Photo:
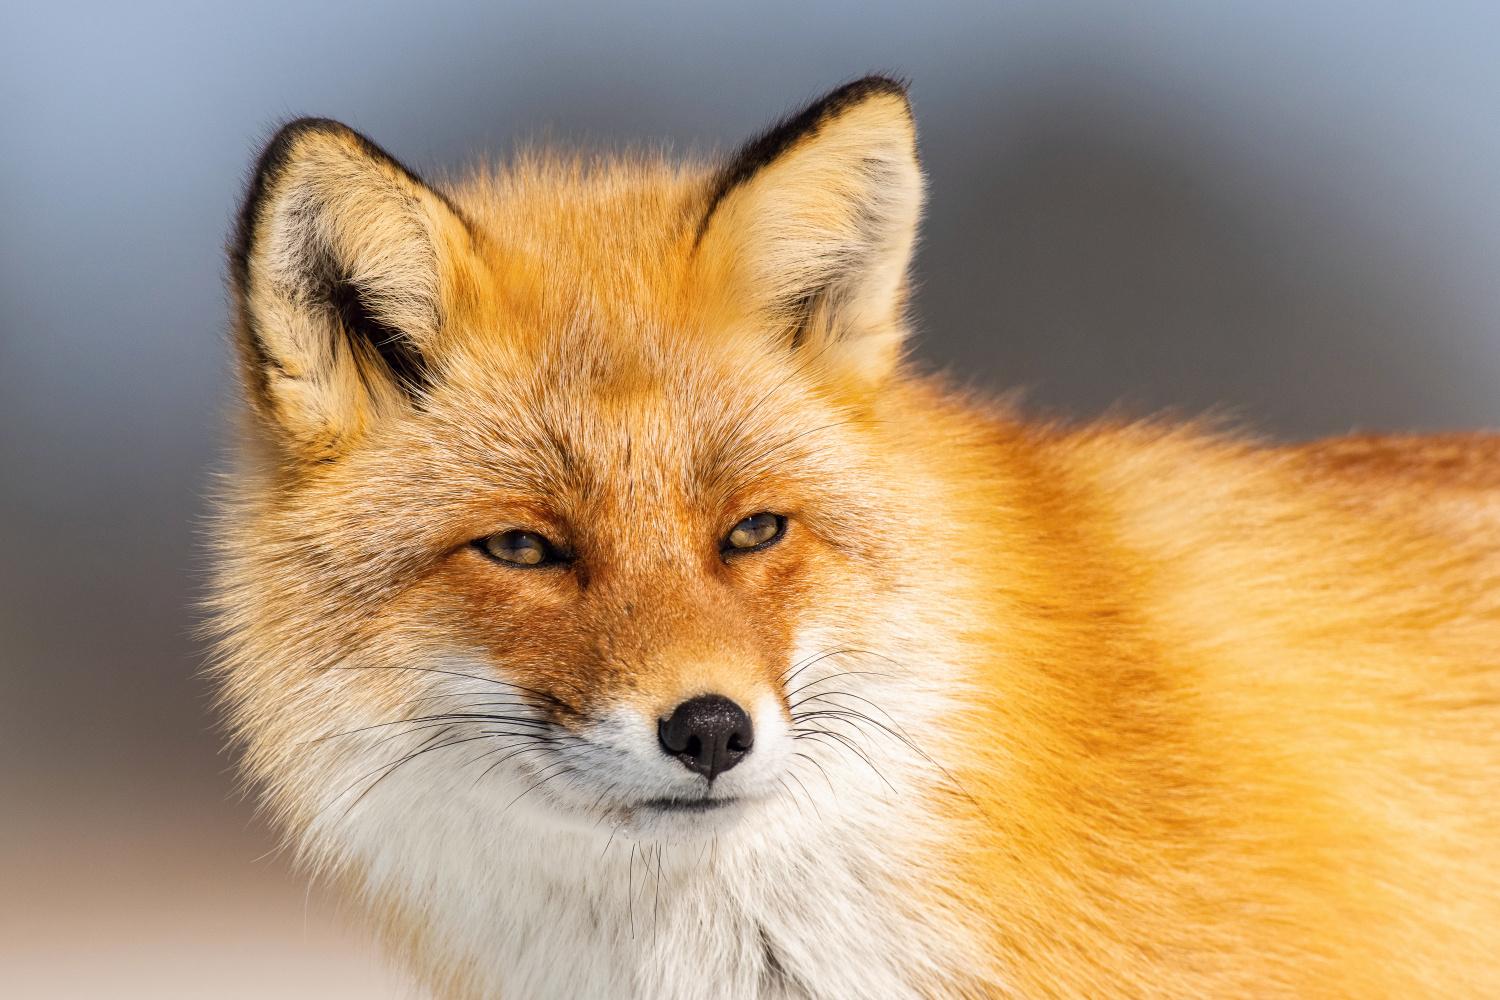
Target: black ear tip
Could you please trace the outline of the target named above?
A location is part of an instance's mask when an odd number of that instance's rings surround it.
[[[301,140],[308,136],[318,134],[342,137],[363,143],[370,142],[345,124],[332,119],[313,117],[299,117],[280,125],[265,144],[256,160],[253,172],[253,179],[274,178],[290,158]]]
[[[904,79],[882,74],[870,74],[836,88],[747,142],[718,172],[710,189],[704,224],[722,198],[807,135],[816,131],[826,122],[873,97],[882,95],[899,98],[909,108],[908,85]]]
[[[275,173],[290,157],[300,141],[309,136],[318,135],[340,138],[361,150],[365,155],[400,166],[391,155],[364,134],[337,120],[319,117],[299,117],[281,125],[266,144],[257,161],[255,171],[257,176]]]
[[[850,104],[872,96],[883,94],[909,100],[910,83],[906,78],[877,73],[867,75],[836,88],[817,103],[832,101],[840,105]]]
[[[299,116],[280,125],[271,141],[274,142],[284,135],[296,136],[310,132],[326,132],[350,135],[357,134],[352,128],[337,120],[318,116]]]
[[[255,177],[274,176],[289,158],[301,140],[307,136],[319,134],[364,139],[352,129],[337,120],[315,117],[300,117],[280,125],[265,145],[256,161],[254,171]]]
[[[262,149],[254,164],[237,217],[234,239],[229,249],[232,276],[242,287],[248,279],[248,260],[260,207],[266,195],[288,163],[292,160],[302,140],[314,134],[340,138],[360,149],[367,157],[389,163],[407,174],[412,173],[366,136],[334,119],[308,116],[295,118],[280,125]]]
[[[897,98],[909,108],[909,86],[907,80],[883,74],[870,74],[837,87],[809,104],[805,109],[780,123],[779,129],[791,126],[799,132],[805,132],[874,97],[884,96]]]
[[[242,286],[248,281],[248,260],[259,210],[267,192],[290,159],[300,139],[312,133],[347,134],[353,132],[348,127],[332,119],[313,117],[300,117],[280,125],[262,148],[254,163],[237,216],[234,238],[230,247],[231,273],[236,282]]]

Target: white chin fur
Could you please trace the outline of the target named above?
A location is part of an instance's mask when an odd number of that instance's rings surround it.
[[[622,706],[575,734],[542,743],[533,725],[494,726],[495,735],[457,742],[484,729],[473,722],[434,742],[431,728],[391,736],[390,727],[329,741],[314,768],[322,800],[303,843],[309,858],[331,869],[357,872],[368,902],[394,918],[397,937],[425,942],[414,961],[440,978],[467,969],[476,997],[665,1000],[696,998],[853,1000],[916,997],[915,975],[960,964],[967,947],[902,897],[898,859],[923,856],[937,836],[919,799],[946,778],[903,734],[922,731],[945,705],[942,671],[852,670],[847,659],[818,658],[810,642],[806,670],[793,685],[791,723],[773,697],[753,706],[755,749],[711,784],[661,751],[653,722]],[[444,661],[416,715],[436,715],[498,700],[488,667]],[[728,802],[698,811],[645,806],[663,800]],[[518,699],[504,714],[526,719]],[[839,713],[866,712],[865,722]]]

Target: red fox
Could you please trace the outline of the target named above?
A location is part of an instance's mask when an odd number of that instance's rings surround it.
[[[536,151],[453,184],[428,185],[364,137],[331,120],[296,120],[277,133],[256,164],[231,249],[234,327],[246,407],[240,461],[216,528],[218,677],[246,773],[305,864],[340,885],[391,950],[441,998],[865,1000],[1015,998],[1266,998],[1396,1000],[1500,997],[1500,436],[1362,437],[1275,447],[1190,422],[1047,424],[919,373],[903,356],[909,263],[925,189],[904,85],[875,76],[839,88],[714,165]]]

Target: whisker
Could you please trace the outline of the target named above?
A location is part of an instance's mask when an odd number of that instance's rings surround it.
[[[540,778],[517,796],[501,809],[499,815],[503,815],[510,807],[514,805],[528,794],[554,778],[564,775],[570,770],[570,766],[565,762],[560,762],[544,769],[543,773],[552,769],[552,773]],[[553,770],[555,768],[560,768],[560,770]]]
[[[436,734],[425,741],[418,750],[406,755],[391,763],[375,769],[357,779],[344,791],[336,799],[346,794],[371,775],[381,772],[379,776],[365,788],[345,810],[340,820],[347,818],[350,812],[382,781],[402,765],[425,753],[483,737],[471,737],[455,741],[433,743],[441,738],[443,733],[457,727],[448,726],[442,729]]]
[[[850,709],[835,709],[822,709],[792,714],[794,726],[804,720],[819,717],[839,717],[857,726],[862,722],[872,726],[906,746],[941,773],[948,783],[966,798],[977,808],[985,809],[951,771],[927,752],[892,719],[889,726],[863,713]],[[867,703],[889,719],[889,713],[867,698],[848,692],[830,692],[805,698],[799,704],[831,696],[842,696],[856,698]],[[815,729],[814,731],[834,735],[831,730]]]
[[[875,671],[851,670],[827,675],[807,683],[786,694],[787,701],[792,704],[792,699],[799,693],[815,686],[837,678],[849,676],[869,676],[893,678],[891,674]]]
[[[635,937],[634,908],[633,873],[637,844],[632,843],[631,853],[628,865],[627,878],[627,895],[632,941]]]
[[[778,679],[778,683],[784,687],[792,682],[802,673],[814,665],[826,659],[850,651],[842,648],[835,648],[811,654],[789,668]]]
[[[750,466],[779,451],[790,447],[805,437],[843,426],[847,426],[859,422],[855,420],[841,420],[809,428],[775,443],[751,455],[729,459],[734,463],[732,468],[725,466],[708,484],[714,488],[731,476],[738,477]]]
[[[469,763],[476,763],[493,753],[505,753],[502,757],[490,763],[471,783],[470,788],[474,788],[492,772],[509,760],[529,752],[545,754],[552,749],[543,741],[533,738],[529,740],[522,741],[521,745],[512,744],[489,751],[482,754]]]
[[[898,730],[902,727],[898,724],[883,707],[869,698],[849,691],[836,690],[829,692],[822,692],[808,696],[798,701],[798,705],[819,700],[826,700],[836,697],[845,697],[855,699],[865,703],[886,718],[890,725]]]
[[[807,710],[793,715],[794,722],[823,718],[836,719],[849,722],[857,726],[862,724],[872,726],[877,730],[918,752],[918,748],[912,746],[906,737],[890,727],[866,714],[853,709],[836,707]]]
[[[458,699],[464,700],[466,704],[477,706],[500,707],[516,709],[536,709],[534,705],[522,698],[504,699],[489,699],[477,700],[473,692],[438,692],[430,694],[411,697],[407,699],[408,703],[413,705],[425,702]]]
[[[428,728],[420,724],[450,721],[454,722],[471,721],[477,722],[490,721],[529,726],[544,730],[553,726],[550,722],[518,716],[503,716],[484,713],[447,713],[427,716],[422,716],[388,721],[326,735],[294,744],[300,746],[322,742],[333,739],[392,726],[407,724],[414,730],[418,728]]]
[[[662,854],[662,847],[659,843],[656,847],[656,869],[655,888],[653,906],[653,942],[657,939],[659,931],[660,903],[661,884],[663,875]]]
[[[785,779],[789,778],[796,782],[808,804],[812,809],[817,819],[822,822],[821,813],[809,791],[799,777],[793,771],[789,770],[777,780],[777,785],[787,792],[788,797],[793,803],[797,801],[795,794],[786,783]],[[800,803],[798,807],[800,813],[801,808]]]
[[[352,665],[324,667],[323,670],[404,670],[445,675],[502,686],[525,692],[548,702],[573,714],[579,714],[572,706],[552,694],[527,687],[503,679],[432,667],[427,667],[405,664],[356,664]]]
[[[830,788],[830,792],[836,797],[837,791],[832,782],[826,770],[818,760],[810,755],[800,751],[794,751],[793,756],[799,757],[807,761],[819,770]]]
[[[832,730],[822,729],[804,729],[800,730],[794,727],[793,731],[795,739],[815,739],[819,737],[827,737],[836,740],[837,744],[846,747],[868,766],[885,785],[893,792],[898,791],[854,741],[847,736]]]

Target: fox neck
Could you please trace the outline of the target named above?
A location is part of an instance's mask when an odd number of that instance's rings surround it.
[[[909,977],[916,951],[932,954],[933,943],[912,947],[924,935],[906,927],[889,894],[867,877],[879,864],[878,848],[865,836],[840,844],[800,844],[771,848],[731,834],[697,845],[643,844],[617,838],[601,851],[597,839],[574,831],[550,836],[517,824],[497,833],[492,848],[469,858],[436,863],[436,878],[425,888],[431,914],[420,935],[428,944],[415,959],[443,979],[447,969],[479,963],[458,995],[515,997],[686,998],[708,995],[737,998],[915,997]]]

